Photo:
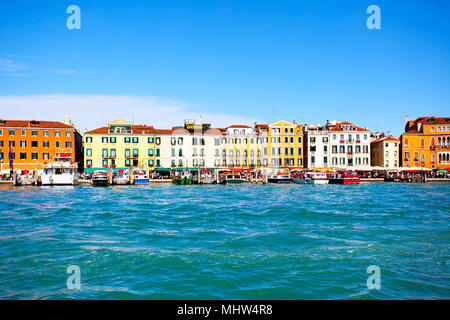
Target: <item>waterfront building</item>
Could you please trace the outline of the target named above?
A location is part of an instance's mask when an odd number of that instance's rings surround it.
[[[199,170],[206,169],[213,170],[220,167],[221,152],[221,144],[222,130],[215,128],[211,128],[210,124],[204,123],[201,121],[191,120],[184,120],[184,126],[173,127],[170,134],[161,134],[161,142],[161,168],[156,171],[179,170],[184,170],[187,168],[190,170]]]
[[[370,130],[359,127],[349,122],[343,122],[333,121],[326,124],[329,136],[331,164],[331,168],[341,170],[349,169],[358,170],[365,170],[370,169]]]
[[[267,145],[270,162],[269,165],[273,168],[303,168],[303,126],[297,124],[297,120],[292,123],[282,120],[268,125],[268,141]]]
[[[263,148],[264,140],[262,134],[260,136],[261,130],[261,124],[258,128],[245,125],[232,125],[222,130],[221,147],[221,167],[248,169],[253,169],[261,167],[264,163],[264,146]],[[268,158],[266,156],[266,163]]]
[[[383,167],[387,169],[398,169],[400,165],[399,156],[400,143],[400,139],[390,136],[386,136],[388,137],[383,137],[373,140],[370,145],[371,162],[371,166],[376,166]]]
[[[153,168],[155,165],[155,145],[156,147],[155,135],[157,132],[152,126],[138,125],[134,125],[123,120],[118,120],[108,124],[108,126],[99,128],[86,132],[84,136],[84,146],[85,156],[84,158],[85,172],[90,172],[103,169],[110,167],[116,171],[121,169],[126,170],[131,167]]]
[[[408,115],[405,119],[405,131],[401,137],[401,158],[403,167],[419,167],[431,169],[439,169],[446,170],[450,169],[450,117],[420,117],[410,122]]]
[[[34,170],[41,171],[44,163],[52,161],[59,153],[69,154],[73,161],[78,162],[78,168],[81,170],[83,166],[82,137],[78,130],[71,124],[70,119],[66,113],[66,121],[68,118],[68,123],[53,121],[29,120],[8,120],[0,119],[0,173],[10,173],[11,170]]]
[[[324,169],[329,168],[330,164],[330,139],[328,130],[327,126],[319,126],[314,124],[310,124],[305,127],[305,135],[304,139],[305,143],[305,157],[304,155],[305,163],[305,168],[312,169]]]

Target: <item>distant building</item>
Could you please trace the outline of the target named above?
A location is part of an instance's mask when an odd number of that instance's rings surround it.
[[[431,169],[450,169],[450,117],[420,117],[413,121],[409,121],[409,117],[405,117],[405,131],[401,137],[401,165],[405,167],[421,167]]]
[[[268,140],[267,144],[268,154],[270,161],[269,165],[273,168],[287,168],[298,167],[302,168],[304,165],[304,158],[303,125],[299,125],[297,121],[291,122],[283,120],[268,125]]]
[[[77,162],[80,170],[83,168],[82,137],[78,130],[71,124],[54,121],[28,120],[8,120],[0,119],[0,172],[7,173],[14,169],[25,170],[42,170],[44,162],[51,162],[58,153],[69,153],[73,161]]]
[[[310,124],[306,126],[305,135],[305,141],[306,145],[305,150],[305,166],[309,169],[330,168],[330,139],[328,130],[327,126],[319,126],[314,124]]]
[[[329,137],[331,152],[331,167],[335,169],[349,169],[361,170],[370,168],[370,130],[360,127],[348,122],[341,122],[333,121],[326,124],[327,129],[329,133]]]
[[[400,160],[399,152],[400,146],[400,139],[391,136],[387,136],[371,141],[370,147],[371,153],[371,165],[376,166],[383,167],[387,169],[395,169],[399,168]]]

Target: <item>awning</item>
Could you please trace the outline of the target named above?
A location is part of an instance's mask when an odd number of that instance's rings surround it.
[[[447,173],[448,173],[448,170],[444,169],[439,169],[438,172]]]

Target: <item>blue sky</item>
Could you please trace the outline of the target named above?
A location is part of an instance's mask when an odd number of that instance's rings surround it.
[[[201,115],[215,125],[224,125],[230,121],[251,123],[255,121],[271,122],[282,119],[322,124],[328,119],[346,120],[375,131],[390,131],[396,135],[401,134],[406,114],[412,118],[425,115],[449,116],[450,86],[450,1],[299,1],[200,0],[180,1],[103,1],[98,0],[32,1],[0,1],[0,118],[61,120],[67,110],[78,127],[91,129],[118,118],[164,127],[179,124],[183,117],[197,117]],[[81,30],[70,30],[66,28],[67,8],[72,3],[81,8]],[[381,30],[368,30],[366,8],[373,3],[381,8]]]

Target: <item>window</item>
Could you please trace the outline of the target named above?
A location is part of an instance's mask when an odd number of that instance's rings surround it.
[[[364,134],[364,140],[367,140],[367,134]]]
[[[125,149],[125,157],[128,158],[130,157],[130,149]]]
[[[66,131],[65,134],[66,137],[71,137],[71,132],[70,131]]]
[[[158,147],[155,151],[155,156],[158,157],[160,156],[160,150]],[[159,160],[157,160],[157,165],[159,162]]]
[[[133,157],[138,157],[139,154],[138,149],[133,149]]]
[[[183,139],[184,138],[180,137],[178,139],[178,145],[183,145]]]
[[[315,158],[313,155],[311,158],[311,164],[315,164]]]
[[[130,143],[131,142],[131,138],[129,137],[124,137],[124,143]]]
[[[152,149],[148,149],[148,156],[153,157],[154,155],[154,150]]]
[[[130,166],[130,161],[131,160],[127,159],[125,161],[125,166],[128,167]]]
[[[160,137],[156,137],[156,141],[155,141],[157,145],[160,145],[161,141],[161,138]]]
[[[174,157],[175,157],[175,149],[173,148],[171,148],[171,156]]]
[[[60,137],[60,131],[55,131],[54,134],[55,137]],[[91,141],[92,143],[92,139],[91,137]]]
[[[409,159],[409,152],[405,152],[404,155],[405,162],[406,161],[410,160]]]
[[[26,130],[21,130],[21,136],[25,136],[26,134]]]
[[[71,148],[72,146],[71,141],[66,141],[65,144],[65,148]]]
[[[322,140],[324,143],[328,143],[328,137],[323,137]]]
[[[49,160],[49,153],[43,153],[43,159],[45,160]]]
[[[116,137],[110,137],[110,143],[116,143]]]
[[[86,143],[92,143],[92,138],[93,137],[90,136],[86,137]]]
[[[92,165],[92,160],[86,160],[86,163],[87,167],[91,167]]]
[[[0,135],[4,134],[3,133],[2,129],[0,129]]]
[[[102,149],[102,157],[104,158],[108,157],[108,149],[104,149],[106,148]]]
[[[9,130],[9,132],[8,132],[10,136],[14,136],[15,135],[15,131],[13,130]],[[36,130],[36,134],[37,136],[37,132]]]
[[[91,148],[87,148],[86,151],[86,156],[92,156],[92,149]]]
[[[154,165],[154,160],[153,159],[149,159],[148,161],[148,165],[149,167],[153,167]]]
[[[55,147],[58,148],[60,147],[60,141],[55,141]]]
[[[177,138],[173,137],[171,139],[171,145],[175,145],[176,143],[176,139]]]
[[[215,138],[214,141],[215,146],[216,145],[220,145],[220,138]]]
[[[315,137],[310,137],[310,141],[311,143],[315,143],[316,139]]]
[[[102,143],[104,144],[108,143],[108,137],[102,137]]]
[[[26,141],[20,141],[20,147],[22,148],[26,148]]]
[[[20,152],[20,160],[26,160],[26,152]]]
[[[9,146],[11,147],[15,147],[15,141],[9,141]]]
[[[33,160],[37,160],[38,158],[38,153],[31,153],[31,159]]]
[[[4,145],[4,144],[3,140],[0,140],[0,147],[3,147]]]
[[[43,136],[49,136],[49,131],[45,130],[43,132]]]
[[[136,144],[137,143],[139,142],[139,138],[137,137],[133,137],[132,140],[132,142]]]
[[[298,137],[298,143],[301,143],[302,142],[302,138],[300,137]]]
[[[38,141],[31,141],[31,147],[33,147],[37,148],[38,146]]]
[[[112,158],[116,158],[116,149],[111,149],[110,152],[110,157]]]
[[[420,144],[421,148],[424,148],[425,147],[425,143],[423,138],[422,137]]]
[[[148,137],[148,142],[149,144],[153,144],[154,142],[154,138],[152,137]]]
[[[49,146],[49,141],[43,141],[43,146],[44,148],[48,148]]]

